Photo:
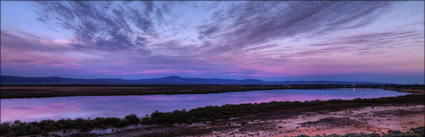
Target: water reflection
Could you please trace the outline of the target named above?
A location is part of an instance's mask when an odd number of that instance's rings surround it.
[[[1,122],[14,120],[31,121],[50,119],[56,120],[58,119],[69,118],[73,119],[79,117],[87,118],[102,117],[123,117],[129,114],[135,114],[142,116],[152,113],[156,110],[164,112],[179,109],[189,109],[211,105],[237,104],[246,103],[255,103],[275,101],[300,101],[317,100],[341,99],[370,98],[396,96],[408,94],[393,91],[378,89],[318,89],[310,90],[291,89],[287,90],[268,90],[260,91],[238,92],[210,94],[165,95],[126,96],[89,96],[67,97],[42,98],[26,99],[1,99]]]

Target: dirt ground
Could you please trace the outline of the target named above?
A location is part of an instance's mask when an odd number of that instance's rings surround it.
[[[402,106],[373,106],[350,109],[341,109],[337,111],[333,111],[325,110],[317,112],[312,112],[289,115],[276,113],[272,115],[271,114],[254,116],[242,119],[236,118],[229,120],[225,120],[213,122],[197,123],[190,125],[177,125],[166,127],[148,127],[136,128],[117,132],[96,134],[95,136],[110,137],[132,137],[141,136],[158,137],[173,136],[196,137],[220,137],[224,136],[233,137],[278,137],[304,135],[326,135],[335,134],[358,133],[377,133],[379,134],[386,133],[391,130],[398,130],[404,132],[414,128],[424,126],[424,115],[425,117],[424,105],[404,105]]]

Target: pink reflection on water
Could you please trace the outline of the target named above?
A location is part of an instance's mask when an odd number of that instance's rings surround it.
[[[1,114],[1,122],[9,121],[13,121],[18,119],[24,121],[43,120],[47,119],[51,119],[66,118],[66,116],[70,116],[74,114],[78,115],[78,113],[81,109],[80,108],[81,104],[75,103],[54,103],[56,104],[36,105],[32,106],[17,104],[7,105],[3,105],[2,103]]]
[[[316,96],[312,95],[302,95],[304,96],[296,95],[287,95],[283,97],[270,97],[258,98],[257,100],[253,101],[247,101],[243,103],[261,103],[265,102],[280,101],[299,101],[303,102],[304,101],[321,100],[329,100],[338,98],[339,99],[352,99],[350,98],[343,98],[336,96],[321,96],[320,99]]]
[[[181,96],[177,98],[172,96],[166,95],[150,95],[148,96],[137,96],[138,99],[153,101],[186,101],[195,100],[199,100],[202,98],[195,96]],[[174,95],[177,96],[179,95]]]
[[[352,89],[331,89],[301,90],[289,89],[287,90],[277,90],[257,91],[237,92],[206,94],[159,95],[133,96],[85,96],[67,97],[47,98],[25,99],[2,99],[1,118],[1,122],[18,120],[25,121],[34,121],[48,119],[56,120],[61,119],[74,119],[79,117],[83,118],[106,117],[123,117],[129,114],[135,114],[139,116],[143,116],[151,113],[157,110],[163,112],[167,112],[184,109],[188,110],[194,108],[208,106],[219,106],[227,104],[259,103],[277,101],[302,101],[319,100],[342,99],[367,98],[394,96],[404,95],[407,93],[403,93],[378,89],[359,89],[355,91]]]

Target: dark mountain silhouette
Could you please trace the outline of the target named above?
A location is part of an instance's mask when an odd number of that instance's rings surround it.
[[[85,79],[73,78],[51,77],[26,77],[12,76],[2,75],[0,83],[3,85],[10,84],[72,84],[106,84],[110,85],[119,84],[177,84],[206,84],[229,85],[299,85],[322,84],[382,84],[384,83],[362,82],[335,81],[264,81],[256,79],[250,79],[238,80],[234,79],[202,78],[189,78],[177,76],[170,76],[161,78],[143,79],[132,80],[116,79]]]

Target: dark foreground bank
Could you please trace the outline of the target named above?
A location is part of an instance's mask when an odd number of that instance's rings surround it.
[[[198,108],[187,111],[185,110],[177,110],[173,112],[155,112],[148,116],[140,118],[135,115],[129,115],[122,119],[118,118],[105,118],[65,120],[59,120],[55,121],[51,120],[45,120],[37,122],[24,122],[16,121],[12,123],[2,123],[0,126],[0,134],[3,136],[39,135],[41,134],[46,135],[53,131],[59,131],[66,132],[70,130],[77,130],[82,133],[89,131],[96,128],[103,129],[113,127],[117,128],[132,125],[142,124],[145,125],[167,125],[171,126],[174,124],[190,124],[194,122],[202,122],[229,119],[237,117],[246,117],[254,115],[270,113],[289,114],[294,114],[306,112],[316,112],[326,110],[330,110],[335,111],[350,108],[358,108],[368,106],[408,105],[423,105],[424,103],[425,95],[404,95],[406,96],[392,97],[388,97],[372,99],[337,100],[321,101],[293,102],[274,102],[255,104],[226,105],[222,106],[211,106]]]

